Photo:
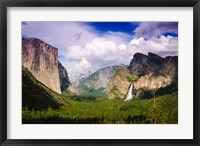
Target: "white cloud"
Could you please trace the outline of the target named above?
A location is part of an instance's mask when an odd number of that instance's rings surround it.
[[[139,38],[135,38],[129,43],[129,47],[133,50],[134,50],[135,53],[138,52],[146,54],[148,54],[148,52],[151,52],[159,55],[164,57],[168,55],[177,55],[178,51],[178,38],[176,37],[168,36],[166,37],[162,35],[162,36],[158,38],[156,37],[152,37],[151,39],[145,40],[145,39],[141,37]]]
[[[80,63],[80,67],[83,68],[87,69],[91,67],[91,65],[87,59],[83,57],[82,56]]]
[[[161,35],[160,37],[153,37],[152,38],[153,34],[159,35],[166,31],[171,31],[175,30],[176,26],[170,28],[166,27],[171,24],[149,23],[143,23],[134,31],[136,32],[135,36],[131,36],[125,33],[119,32],[115,32],[109,31],[104,33],[100,33],[96,31],[94,27],[89,26],[84,23],[68,22],[63,23],[55,22],[41,22],[35,23],[27,22],[27,25],[22,25],[23,29],[23,33],[28,36],[37,37],[58,48],[59,52],[59,56],[62,56],[62,60],[60,60],[65,67],[66,67],[67,71],[72,71],[84,73],[88,73],[89,70],[93,72],[103,67],[122,64],[128,65],[131,60],[133,55],[138,52],[145,54],[149,52],[155,53],[162,56],[171,55],[177,55],[178,43],[178,38],[170,36],[166,37]],[[145,40],[146,36],[149,40]],[[51,29],[56,28],[58,29]]]
[[[154,37],[148,40],[146,40],[142,37],[138,38],[134,38],[128,43],[127,44],[123,43],[122,44],[117,41],[113,40],[111,41],[105,38],[96,38],[89,42],[84,46],[71,46],[66,53],[65,56],[68,60],[70,63],[70,60],[77,60],[72,66],[69,62],[66,68],[70,70],[74,70],[77,72],[87,73],[90,70],[94,72],[95,71],[103,67],[122,64],[129,65],[130,62],[134,54],[139,52],[144,54],[148,54],[148,52],[156,53],[157,54],[164,57],[167,55],[177,55],[178,43],[178,39],[179,38],[170,36],[164,37],[166,36],[162,36],[158,38]]]
[[[100,68],[112,65],[116,65],[127,62],[128,64],[129,60],[127,60],[128,51],[126,50],[128,49],[125,44],[119,44],[119,43],[115,41],[111,41],[104,38],[96,38],[91,41],[92,42],[87,43],[84,47],[78,46],[72,46],[67,50],[69,50],[65,55],[66,58],[68,58],[68,60],[78,60],[77,62],[77,63],[79,67],[76,66],[75,68],[82,68],[84,65],[88,70],[85,70],[87,72],[89,70],[94,71],[98,70]],[[84,64],[79,63],[83,61],[83,59],[79,60],[81,58],[83,58],[92,65],[89,66],[85,64]],[[66,68],[73,68],[73,66],[69,66]],[[131,55],[129,54],[129,56],[133,56]]]
[[[115,32],[109,31],[102,36],[102,37],[108,40],[113,41],[120,43],[127,43],[131,40],[133,36],[130,35],[122,32]]]
[[[125,44],[120,44],[119,47],[120,52],[121,51],[125,51],[127,48]]]

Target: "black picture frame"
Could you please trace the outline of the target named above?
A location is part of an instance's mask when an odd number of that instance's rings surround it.
[[[58,145],[62,146],[66,145],[70,146],[89,145],[111,145],[120,146],[124,145],[139,146],[153,146],[157,145],[162,146],[170,146],[174,145],[179,146],[195,146],[200,145],[200,140],[199,136],[200,132],[200,100],[198,99],[200,94],[199,85],[199,74],[200,66],[199,68],[200,56],[200,36],[200,4],[199,0],[1,0],[0,5],[0,46],[1,44],[0,51],[0,144],[3,146],[19,146],[24,145],[31,146],[35,145],[39,146],[52,145]],[[184,139],[158,139],[140,139],[142,140],[134,139],[133,140],[127,139],[124,140],[120,139],[116,140],[112,139],[90,139],[82,140],[78,139],[72,140],[53,140],[55,139],[47,140],[40,140],[36,139],[32,140],[16,139],[7,139],[7,8],[10,7],[73,7],[71,6],[82,7],[193,7],[193,25],[194,43],[193,49],[194,53],[193,58],[194,69],[193,72],[194,77],[193,79],[194,83],[193,108],[193,114],[194,119],[193,128],[193,132],[194,138],[190,140]]]

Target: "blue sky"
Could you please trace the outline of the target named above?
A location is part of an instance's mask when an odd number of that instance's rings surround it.
[[[134,34],[134,30],[138,27],[140,23],[136,22],[131,23],[127,22],[102,22],[104,23],[100,22],[88,22],[90,23],[85,23],[87,24],[94,27],[94,28],[102,33],[109,32],[107,31],[117,32],[121,32],[126,33],[130,35],[133,35]]]
[[[22,37],[29,38],[38,38],[55,47],[58,48],[59,54],[59,59],[69,72],[77,72],[86,73],[89,71],[93,72],[103,67],[121,64],[129,64],[134,54],[138,52],[145,54],[149,52],[155,53],[164,57],[170,55],[177,55],[178,51],[178,22],[22,22]]]

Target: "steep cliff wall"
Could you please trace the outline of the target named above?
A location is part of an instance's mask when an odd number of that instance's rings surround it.
[[[136,81],[134,83],[134,91],[135,95],[139,97],[143,96],[144,92],[147,91],[159,91],[159,89],[163,89],[163,91],[165,87],[166,93],[176,90],[177,90],[178,87],[173,87],[175,86],[173,85],[178,86],[178,57],[176,56],[170,57],[172,56],[169,56],[165,58],[164,59],[160,64],[160,65],[157,69],[152,72],[142,76]]]
[[[178,74],[178,57],[176,56],[172,57],[168,56],[162,61],[160,67],[158,69],[151,73],[145,75],[141,77],[136,81],[134,83],[134,89],[141,89],[141,88],[145,90],[153,90],[158,89],[162,87],[165,87],[169,85],[173,82],[175,81],[176,82]]]
[[[59,93],[61,93],[59,76],[58,67],[58,49],[38,39],[34,38],[30,38],[22,40],[22,65],[28,69],[35,77],[38,80],[44,84],[51,89]]]
[[[128,67],[128,68],[130,72],[138,75],[142,75],[153,72],[154,71],[161,65],[164,60],[163,58],[157,55],[152,53],[148,53],[148,56],[145,55],[140,53],[135,53],[137,54],[134,54],[133,58],[130,63]]]
[[[67,90],[70,84],[70,83],[67,71],[63,65],[58,61],[58,68],[59,72],[60,86],[62,92]]]
[[[112,77],[108,85],[107,94],[108,98],[112,99],[117,97],[122,99],[126,96],[131,83],[133,83],[133,91],[132,89],[133,96],[136,96],[142,98],[151,97],[150,92],[154,91],[161,92],[170,93],[174,91],[177,91],[178,77],[178,57],[176,56],[168,56],[164,58],[152,53],[148,53],[148,56],[140,53],[136,53],[130,63],[128,67],[129,68],[119,68]]]

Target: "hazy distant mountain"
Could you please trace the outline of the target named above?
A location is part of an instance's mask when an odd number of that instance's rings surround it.
[[[119,66],[111,66],[109,67],[103,68],[93,73],[89,76],[85,78],[82,79],[79,84],[77,88],[78,88],[79,92],[85,94],[91,94],[106,95],[107,88],[111,78],[114,74],[117,68],[119,68]]]
[[[87,77],[88,75],[76,72],[69,72],[68,75],[72,84],[76,87],[77,87],[79,83],[82,79]]]

